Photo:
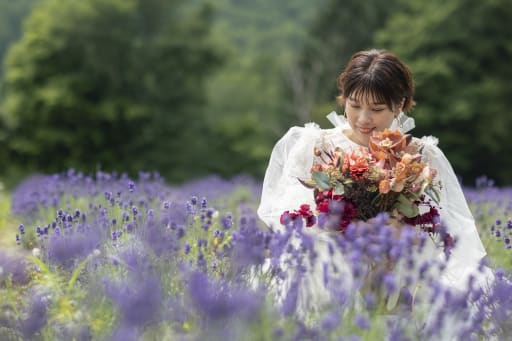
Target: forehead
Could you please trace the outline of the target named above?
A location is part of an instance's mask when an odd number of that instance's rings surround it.
[[[363,89],[359,89],[355,91],[354,91],[350,94],[349,94],[347,98],[352,101],[365,104],[372,105],[386,104],[389,102],[382,93],[378,93],[373,91],[368,91]]]

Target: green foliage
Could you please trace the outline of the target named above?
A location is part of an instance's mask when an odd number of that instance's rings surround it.
[[[205,77],[219,64],[220,58],[209,40],[211,11],[208,5],[185,11],[181,1],[104,0],[70,1],[46,0],[35,8],[26,22],[23,38],[11,48],[7,56],[5,81],[6,93],[3,103],[2,122],[4,129],[3,141],[8,148],[8,156],[11,168],[20,167],[28,171],[58,171],[70,167],[86,170],[98,168],[108,170],[117,169],[133,173],[143,169],[159,170],[171,180],[182,180],[208,171],[208,160],[200,155],[207,130],[202,109],[204,102],[203,85]]]
[[[247,1],[223,0],[215,2],[215,15],[211,31],[217,46],[222,46],[227,60],[222,68],[208,80],[207,90],[209,123],[215,132],[211,142],[216,145],[215,160],[219,166],[213,168],[225,176],[243,172],[262,176],[273,145],[291,124],[298,124],[290,112],[290,99],[284,91],[283,83],[296,52],[301,48],[306,32],[306,28],[313,19],[321,2],[311,2],[306,0],[283,2],[269,0]]]
[[[15,241],[14,237],[16,232],[16,227],[20,224],[15,222],[15,220],[11,214],[11,201],[9,195],[9,193],[5,191],[3,184],[0,181],[0,249],[4,249],[8,246],[12,246],[15,245]]]
[[[413,114],[417,121],[416,134],[437,135],[440,139],[440,145],[453,163],[455,170],[466,179],[473,179],[483,173],[503,184],[512,182],[509,170],[512,165],[512,160],[503,156],[512,153],[512,147],[509,142],[512,119],[507,110],[512,106],[511,86],[512,69],[509,62],[512,57],[512,28],[510,24],[512,17],[512,7],[508,0],[480,1],[472,0],[426,1],[404,1],[404,10],[393,15],[384,29],[378,33],[376,41],[396,53],[406,61],[415,75],[418,107]]]
[[[0,1],[0,75],[2,74],[3,66],[2,60],[10,44],[18,39],[21,35],[21,30],[22,26],[21,23],[23,19],[38,0],[18,0],[14,1]]]
[[[509,194],[509,188],[504,188],[489,187],[485,188],[479,188],[475,190],[466,192],[469,199],[468,202],[470,208],[474,215],[481,241],[487,253],[488,260],[492,268],[502,268],[509,272],[512,271],[512,259],[511,255],[512,249],[507,246],[506,239],[509,238],[509,246],[512,228],[512,220],[509,214],[511,202],[511,198]]]
[[[316,17],[311,26],[301,54],[297,59],[292,72],[295,77],[291,77],[288,83],[289,96],[296,99],[297,107],[293,110],[304,112],[300,119],[307,122],[312,118],[321,125],[330,126],[324,116],[336,108],[335,99],[337,92],[336,80],[343,67],[348,61],[351,55],[357,51],[375,47],[373,38],[376,31],[382,27],[390,15],[400,7],[397,0],[383,2],[376,0],[364,1],[329,0]],[[309,100],[303,100],[309,97]]]

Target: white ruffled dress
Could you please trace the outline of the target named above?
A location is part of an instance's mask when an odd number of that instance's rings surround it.
[[[346,136],[343,131],[350,128],[344,117],[333,112],[326,117],[336,126],[331,129],[321,129],[314,123],[309,123],[302,127],[292,127],[277,143],[272,152],[264,180],[260,205],[257,212],[259,216],[267,225],[275,230],[284,228],[280,223],[280,216],[284,211],[298,209],[301,204],[309,204],[313,209],[315,205],[312,191],[301,184],[297,179],[307,179],[314,160],[313,150],[315,146],[337,146],[347,150],[361,147]],[[431,136],[415,140],[422,144],[424,161],[437,170],[437,177],[442,183],[442,189],[440,194],[441,218],[450,233],[457,241],[457,245],[454,249],[441,279],[442,283],[456,289],[465,290],[469,274],[476,274],[479,265],[486,252],[480,239],[471,213],[458,180],[449,162],[437,145],[438,140]],[[311,301],[320,301],[319,293],[322,286],[322,272],[319,268],[311,270],[301,289],[301,297],[309,296]],[[404,133],[414,128],[414,120],[401,113],[399,127],[395,121],[389,129],[399,129]],[[320,229],[307,229],[320,244],[329,240],[329,236]],[[479,274],[476,281],[483,285],[490,280],[490,275]],[[325,246],[319,245],[319,257],[331,258]],[[442,248],[435,249],[440,259],[444,257]]]

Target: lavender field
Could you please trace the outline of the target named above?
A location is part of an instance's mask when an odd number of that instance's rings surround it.
[[[512,253],[510,239],[512,232],[512,189],[495,187],[487,178],[479,179],[475,187],[465,191],[488,253],[486,264],[495,272],[495,280],[482,288],[470,280],[465,291],[456,291],[443,287],[438,280],[445,268],[441,261],[421,257],[428,237],[404,225],[397,234],[384,215],[370,221],[350,226],[343,236],[333,235],[329,242],[321,244],[300,221],[290,221],[284,226],[269,229],[258,220],[255,211],[258,204],[261,184],[251,178],[241,177],[225,180],[212,176],[178,186],[168,186],[158,174],[142,173],[134,180],[123,174],[100,173],[87,175],[70,171],[65,174],[28,177],[13,193],[0,192],[0,340],[453,340],[511,339],[512,315]],[[326,304],[306,304],[301,289],[311,271],[318,272],[318,297],[329,297]],[[348,269],[341,269],[334,254],[341,254],[347,261]],[[321,251],[334,255],[329,263],[317,256]],[[394,266],[378,266],[389,259]]]

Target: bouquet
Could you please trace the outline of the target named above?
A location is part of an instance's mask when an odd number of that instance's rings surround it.
[[[399,223],[417,226],[430,233],[439,232],[440,224],[438,207],[441,182],[436,179],[436,170],[421,160],[421,146],[413,141],[411,136],[387,129],[381,132],[375,132],[370,138],[368,147],[345,151],[338,147],[331,150],[314,149],[315,161],[311,169],[311,178],[304,180],[300,180],[303,185],[313,190],[316,206],[316,213],[307,204],[302,205],[299,210],[284,212],[281,218],[282,224],[288,219],[305,218],[307,226],[313,226],[316,222],[321,227],[327,225],[332,229],[344,232],[351,222],[359,220],[365,221],[385,211]],[[442,234],[445,247],[453,241],[448,234]]]

